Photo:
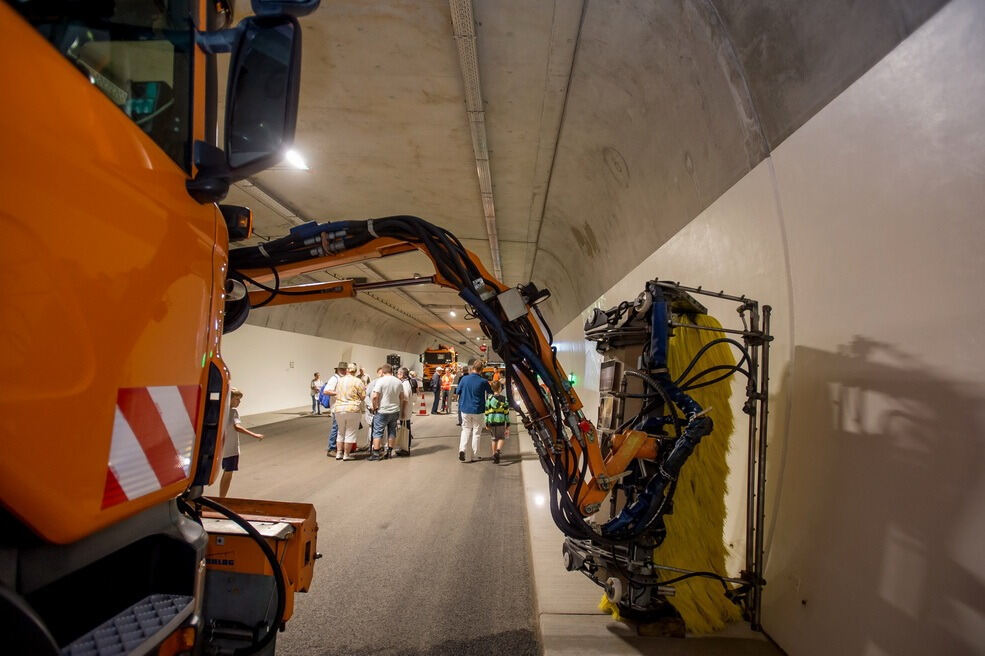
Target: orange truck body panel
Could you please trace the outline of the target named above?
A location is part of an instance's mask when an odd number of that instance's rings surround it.
[[[184,189],[188,175],[4,2],[0,4],[0,24],[5,26],[0,45],[0,61],[31,63],[0,70],[0,87],[11,91],[0,105],[0,199],[0,214],[5,235],[0,251],[4,263],[0,279],[5,295],[0,382],[0,498],[14,514],[47,540],[65,544],[181,493],[190,483],[197,455],[204,389],[210,361],[225,371],[218,348],[221,331],[221,292],[229,248],[216,206],[197,204]],[[175,461],[155,467],[155,490],[106,507],[109,457],[122,390],[182,389],[193,429],[190,451],[175,449]]]
[[[286,540],[267,539],[268,543],[276,553],[285,577],[287,596],[282,621],[286,622],[293,615],[293,600],[295,592],[306,592],[311,584],[316,556],[317,533],[318,529],[313,504],[224,498],[217,501],[250,522],[281,522],[289,524],[294,528],[293,534]],[[226,534],[210,533],[206,560],[208,569],[212,570],[272,576],[270,564],[259,547],[250,536],[243,534]],[[206,509],[201,516],[209,518],[222,519],[223,515]]]

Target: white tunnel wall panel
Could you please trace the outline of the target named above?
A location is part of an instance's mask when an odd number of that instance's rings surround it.
[[[985,637],[985,409],[985,353],[982,348],[985,201],[985,3],[951,2],[786,140],[759,165],[598,300],[605,308],[636,295],[645,279],[656,277],[746,294],[774,306],[767,518],[767,559],[764,627],[787,652],[796,655],[980,653]],[[583,313],[557,334],[562,365],[576,374],[590,417],[597,413],[598,357],[582,339]],[[744,434],[741,423],[733,444],[726,538],[739,551],[744,508]],[[722,321],[734,321],[734,308],[712,308]]]
[[[375,377],[376,368],[385,363],[387,354],[398,353],[402,365],[420,372],[419,354],[400,351],[250,325],[245,325],[223,338],[222,356],[230,371],[231,383],[245,393],[239,410],[243,415],[267,412],[310,405],[309,388],[313,372],[318,371],[326,381],[339,361],[355,362],[365,368],[370,377]]]
[[[792,395],[792,412],[772,556],[767,575],[773,585],[766,610],[770,631],[797,653],[826,653],[955,654],[979,652],[985,644],[985,565],[980,558],[985,540],[985,410],[985,356],[982,339],[985,221],[985,4],[953,1],[782,144],[773,155],[791,257],[796,329],[795,362],[774,385],[778,395]]]

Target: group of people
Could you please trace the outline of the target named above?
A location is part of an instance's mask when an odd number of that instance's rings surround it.
[[[394,370],[389,363],[378,367],[376,379],[370,380],[355,363],[340,362],[333,375],[323,382],[316,371],[312,380],[313,414],[319,414],[322,406],[317,400],[328,396],[333,419],[326,452],[328,456],[344,461],[351,460],[356,450],[370,449],[369,460],[381,460],[408,453],[412,439],[411,426],[414,396],[422,386],[415,373],[405,367]],[[488,381],[482,374],[484,363],[478,360],[467,367],[459,365],[438,368],[432,380],[435,397],[431,414],[451,414],[454,399],[457,398],[457,425],[461,427],[459,458],[462,462],[480,460],[479,445],[483,428],[488,429],[491,439],[492,462],[500,463],[504,441],[509,438],[510,410],[501,380]],[[365,435],[365,446],[359,449],[360,435]]]
[[[422,386],[415,373],[404,366],[395,370],[389,363],[377,368],[377,378],[371,380],[356,363],[341,362],[326,382],[315,371],[311,384],[312,414],[321,414],[323,396],[329,398],[332,422],[326,454],[341,461],[351,460],[363,431],[366,436],[366,449],[370,450],[369,460],[381,460],[408,453],[412,439],[411,424],[413,397]],[[484,363],[476,360],[470,367],[439,368],[433,379],[435,397],[432,414],[450,414],[454,394],[458,401],[458,424],[461,428],[459,460],[464,463],[470,448],[469,462],[480,460],[479,447],[483,427],[490,432],[492,461],[499,464],[504,440],[509,439],[510,409],[500,380],[488,381],[482,374]],[[225,497],[239,463],[239,432],[260,440],[265,436],[243,427],[237,409],[243,397],[241,390],[231,387],[231,400],[225,433],[219,496]],[[402,430],[407,441],[398,444],[398,435]]]
[[[322,397],[329,397],[332,417],[332,423],[326,454],[341,461],[351,460],[362,431],[366,430],[367,447],[371,452],[368,460],[381,460],[408,453],[412,439],[411,426],[412,401],[419,384],[415,375],[405,367],[396,370],[388,363],[377,368],[377,379],[370,380],[355,363],[340,362],[332,376],[321,385],[317,371],[312,382],[313,409],[314,414],[320,413],[321,404],[316,401]],[[406,440],[398,446],[397,439],[402,430]],[[318,397],[313,393],[317,387]]]

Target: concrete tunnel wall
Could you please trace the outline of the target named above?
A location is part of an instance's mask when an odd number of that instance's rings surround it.
[[[576,374],[589,417],[596,416],[599,356],[583,340],[583,320],[592,306],[607,307],[637,296],[645,280],[656,277],[748,295],[774,307],[767,501],[765,628],[789,654],[978,654],[985,643],[985,475],[985,357],[981,338],[985,187],[985,39],[985,4],[969,0],[950,3],[787,138],[692,221],[594,299],[556,335],[563,367]],[[733,546],[733,572],[741,562],[743,545],[745,437],[740,428],[730,459],[728,542]],[[647,217],[661,201],[642,192],[612,205],[613,217],[625,224]],[[736,321],[733,304],[712,303],[711,310],[724,322]],[[634,259],[636,252],[609,248],[597,257]]]
[[[250,325],[244,325],[238,330],[224,337],[222,355],[230,371],[231,383],[245,393],[239,410],[243,415],[268,412],[310,404],[309,387],[313,372],[320,372],[323,380],[327,380],[339,361],[355,362],[364,368],[371,377],[375,377],[375,369],[386,362],[386,356],[394,352],[401,357],[401,365],[420,372],[419,353],[396,350]]]
[[[773,149],[937,11],[945,0],[826,0],[822,2],[789,2],[778,0],[674,0],[666,3],[635,0],[585,1],[552,170],[546,186],[546,200],[530,279],[556,293],[543,309],[551,324],[565,324],[760,163]],[[500,177],[495,153],[491,160],[494,181]],[[496,134],[490,135],[490,148],[497,149]],[[496,105],[491,100],[490,115],[495,117]]]

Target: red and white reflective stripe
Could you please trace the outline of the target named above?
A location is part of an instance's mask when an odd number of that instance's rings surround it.
[[[189,476],[194,445],[197,411],[200,389],[198,385],[130,388],[118,390],[110,452],[102,507],[105,508],[146,495]]]

